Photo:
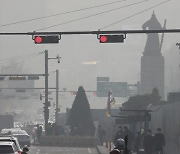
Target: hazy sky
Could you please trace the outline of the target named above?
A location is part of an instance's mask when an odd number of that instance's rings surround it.
[[[10,0],[1,0],[0,3],[1,10],[0,19],[0,32],[29,32],[36,31],[43,29],[42,31],[76,31],[97,30],[116,22],[118,23],[101,30],[141,29],[143,23],[149,19],[154,11],[162,27],[166,18],[167,20],[167,28],[180,28],[179,11],[180,0],[171,0],[153,9],[149,9],[152,7],[166,1],[167,0],[128,0],[121,2],[117,0],[72,0],[18,0],[14,1]],[[59,44],[51,45],[35,45],[31,37],[32,36],[0,36],[0,59],[12,58],[18,56],[25,55],[30,53],[42,51],[46,49],[49,50],[49,56],[52,57],[58,54],[62,57],[61,64],[59,64],[55,61],[49,61],[49,71],[51,72],[57,69],[60,71],[60,87],[61,89],[65,87],[69,90],[76,90],[80,85],[84,86],[85,90],[96,90],[96,76],[109,76],[111,81],[126,81],[129,83],[135,83],[140,80],[140,61],[146,40],[146,34],[131,34],[126,37],[125,43],[119,44],[100,44],[96,35],[71,35],[63,36]],[[22,63],[29,73],[44,73],[44,56],[42,55],[26,61]],[[170,47],[175,45],[180,39],[179,34],[167,34],[165,37],[162,52],[169,50]],[[57,15],[50,18],[45,18],[38,20],[34,20],[30,22],[23,22],[19,24],[14,24],[7,26],[2,26],[6,24],[37,18],[50,16],[51,15]],[[79,11],[72,13],[68,13],[56,16],[61,13],[82,9],[109,3],[113,3],[102,7],[96,7],[93,9],[87,9],[83,11]],[[50,86],[54,86],[55,73],[50,73]],[[86,65],[86,62],[96,62],[96,65]],[[48,29],[44,29],[42,28],[60,24],[62,24]],[[73,22],[73,20],[77,20],[86,16],[86,19]],[[117,10],[101,14],[99,13],[103,12],[113,10],[113,8]],[[45,84],[43,79],[36,84]],[[138,13],[148,9],[149,10],[142,13]],[[71,21],[68,25],[63,23]],[[19,59],[16,61],[24,61],[24,59]],[[116,9],[121,7],[126,7],[122,9]],[[6,65],[6,63],[0,63],[2,65]],[[140,3],[135,5],[134,3]],[[128,7],[124,6],[132,5]],[[88,16],[94,16],[88,18]],[[122,22],[117,22],[122,20]]]

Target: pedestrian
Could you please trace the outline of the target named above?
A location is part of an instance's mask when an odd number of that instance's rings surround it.
[[[34,146],[36,142],[37,133],[36,135],[36,129],[34,128],[31,133],[31,134],[33,141]]]
[[[98,131],[98,136],[100,143],[100,145],[103,145],[105,139],[106,133],[107,132],[103,129],[102,128],[101,124],[100,126],[99,124]]]
[[[143,143],[145,151],[146,154],[152,154],[153,152],[154,141],[154,137],[152,136],[151,131],[152,130],[148,129],[144,137]]]
[[[40,138],[42,135],[42,125],[41,127],[38,123],[37,126],[37,131],[36,129],[37,138],[37,142],[40,142]]]
[[[77,134],[77,127],[75,126],[72,128],[71,129],[70,136],[75,136],[80,134]]]
[[[140,149],[141,143],[141,138],[142,140],[141,135],[140,130],[139,132],[138,130],[137,135],[135,139],[135,146],[134,144],[135,148],[135,152],[138,154],[138,153]]]
[[[157,132],[154,137],[154,144],[155,154],[163,154],[163,148],[165,145],[165,138],[163,134],[161,132],[161,128],[157,128]]]
[[[114,138],[114,144],[116,148],[117,145],[116,144],[118,139],[122,138],[123,140],[124,138],[124,133],[122,127],[123,126],[119,126],[119,128]]]
[[[109,152],[111,153],[109,154],[131,154],[131,151],[128,149],[126,143],[125,145],[125,140],[121,138],[120,138],[118,139],[117,139],[115,148]]]
[[[124,138],[127,137],[128,142],[127,146],[130,151],[132,150],[132,144],[134,140],[134,134],[129,130],[127,126],[125,126],[123,127],[124,131]]]
[[[66,125],[64,129],[66,135],[69,136],[71,132],[71,129],[69,125]]]

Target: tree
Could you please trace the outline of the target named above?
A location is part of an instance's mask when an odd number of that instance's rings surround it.
[[[84,135],[93,136],[94,134],[95,129],[94,124],[93,122],[90,108],[89,103],[86,96],[84,89],[82,86],[80,86],[77,93],[71,109],[70,112],[67,122],[68,126],[69,124],[72,130],[76,129],[76,134],[79,135]]]
[[[131,109],[140,110],[144,110],[146,109],[148,105],[153,104],[153,105],[157,104],[166,103],[163,101],[161,101],[161,96],[159,96],[159,92],[157,88],[155,88],[153,89],[151,94],[139,95],[133,96],[128,99],[128,101],[123,103],[122,105],[124,109]]]

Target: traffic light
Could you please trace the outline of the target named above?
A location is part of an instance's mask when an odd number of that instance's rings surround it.
[[[125,38],[124,35],[99,35],[98,40],[99,38],[100,43],[123,43]]]
[[[55,43],[59,43],[60,37],[60,35],[36,35],[34,36],[33,37],[34,43],[37,44],[44,44]]]

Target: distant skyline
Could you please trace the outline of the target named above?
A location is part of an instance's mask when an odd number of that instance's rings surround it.
[[[50,81],[50,86],[55,86],[55,75],[52,71],[59,69],[60,73],[60,88],[67,88],[67,90],[73,90],[78,89],[79,86],[83,86],[85,90],[96,89],[96,76],[109,76],[112,81],[126,81],[129,83],[135,83],[140,80],[140,61],[147,37],[146,34],[128,34],[124,43],[118,44],[100,44],[96,35],[70,35],[62,36],[59,44],[51,45],[35,45],[31,37],[32,36],[0,36],[0,60],[14,57],[35,52],[39,52],[48,49],[50,57],[54,57],[58,54],[62,57],[60,65],[55,61],[49,61]],[[100,28],[127,18],[129,18],[102,30],[140,29],[142,29],[142,24],[149,19],[154,11],[162,26],[164,24],[164,20],[167,19],[167,28],[180,28],[179,11],[180,0],[172,0],[160,6],[134,16],[137,13],[156,5],[166,1],[158,0],[148,0],[146,3],[139,0],[128,0],[123,2],[72,13],[62,15],[9,26],[0,27],[0,32],[29,32],[51,26],[89,16],[103,12],[135,3],[142,2],[142,3],[132,6],[114,11],[91,17],[85,19],[44,30],[45,31],[66,31],[97,30]],[[10,0],[1,0],[0,3],[1,10],[0,19],[0,25],[41,17],[84,8],[96,6],[113,2],[109,0],[101,1],[84,0],[74,0],[73,3],[69,0],[30,0],[32,1],[18,0],[14,1]],[[21,63],[25,69],[32,73],[44,73],[44,56],[42,55],[32,59]],[[180,34],[165,34],[164,43],[162,49],[162,55],[180,40]],[[86,62],[91,62],[96,60],[97,64],[92,65],[83,64]],[[43,79],[37,82],[36,81],[37,86],[45,84]],[[97,104],[97,100],[92,99],[94,108]],[[73,99],[69,99],[70,105],[72,100]],[[103,108],[105,106],[106,99]]]

